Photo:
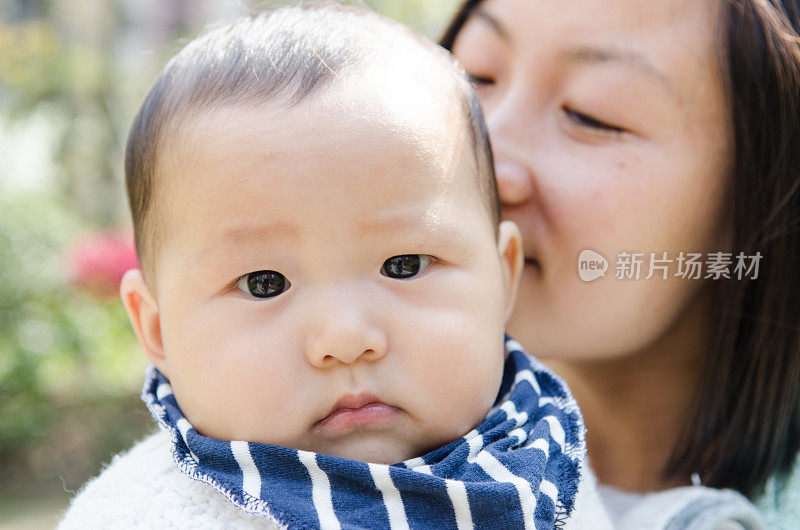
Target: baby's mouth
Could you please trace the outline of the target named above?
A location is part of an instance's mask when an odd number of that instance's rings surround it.
[[[400,409],[382,402],[373,394],[364,392],[344,395],[333,405],[326,416],[314,424],[314,429],[322,434],[332,436],[344,433],[356,427],[373,425],[381,426],[398,418],[400,414]]]

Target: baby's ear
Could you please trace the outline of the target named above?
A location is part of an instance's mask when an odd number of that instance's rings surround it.
[[[147,285],[140,269],[131,269],[124,274],[120,286],[120,294],[128,315],[137,337],[149,360],[163,373],[168,377],[160,326],[158,306]]]
[[[501,222],[498,229],[498,250],[502,265],[505,299],[505,321],[507,322],[514,308],[518,288],[524,264],[524,255],[520,230],[514,222],[506,220]]]

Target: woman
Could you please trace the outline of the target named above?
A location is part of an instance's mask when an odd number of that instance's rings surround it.
[[[798,490],[777,496],[776,481],[790,473],[800,446],[800,48],[800,3],[796,0],[468,0],[460,9],[442,40],[474,78],[493,144],[504,215],[520,224],[526,245],[526,271],[509,333],[566,378],[585,414],[590,464],[607,491],[658,491],[700,480],[709,487],[733,488],[758,501],[767,513]]]

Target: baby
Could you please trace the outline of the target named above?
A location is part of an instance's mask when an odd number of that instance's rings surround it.
[[[585,444],[578,408],[562,382],[503,335],[523,261],[519,231],[512,222],[500,222],[491,153],[478,106],[466,76],[443,51],[395,23],[356,7],[307,4],[283,8],[207,30],[168,63],[134,119],[126,154],[126,180],[142,269],[127,272],[120,291],[137,336],[151,364],[142,397],[163,430],[119,457],[76,498],[61,527],[464,528],[552,528],[572,511]]]

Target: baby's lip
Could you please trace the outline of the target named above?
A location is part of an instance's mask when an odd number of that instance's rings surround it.
[[[327,413],[318,423],[324,421],[342,409],[350,409],[352,410],[361,408],[370,404],[383,404],[377,396],[376,396],[370,392],[363,391],[365,392],[349,393],[344,395],[337,400]]]
[[[347,393],[337,400],[325,416],[314,424],[317,429],[327,434],[337,434],[352,427],[370,424],[382,424],[395,418],[401,411],[397,408],[383,402],[376,396],[370,392]]]

